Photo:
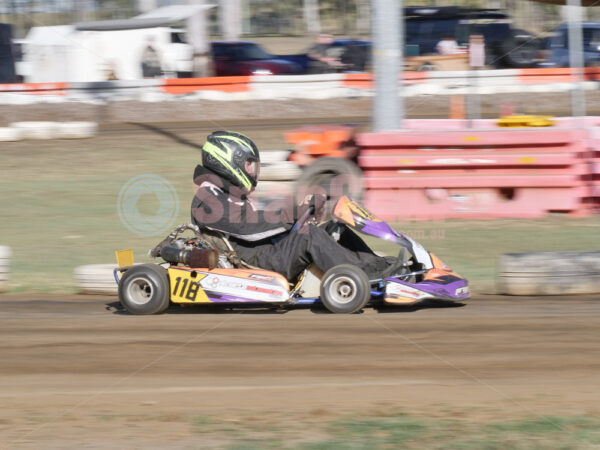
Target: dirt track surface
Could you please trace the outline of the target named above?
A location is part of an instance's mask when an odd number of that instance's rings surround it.
[[[369,308],[363,314],[347,316],[318,313],[306,309],[284,312],[210,310],[195,308],[175,308],[160,316],[132,316],[120,311],[114,297],[38,295],[0,295],[0,448],[192,448],[219,447],[219,441],[193,430],[197,417],[215,417],[233,426],[248,420],[264,427],[309,425],[355,411],[366,414],[395,408],[411,413],[443,418],[467,415],[469,420],[541,416],[550,414],[600,416],[600,296],[538,299],[479,296],[462,307],[402,309],[383,314]]]

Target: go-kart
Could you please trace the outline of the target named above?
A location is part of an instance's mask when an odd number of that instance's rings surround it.
[[[155,314],[164,312],[170,303],[193,304],[259,305],[284,308],[321,302],[324,307],[335,313],[356,313],[367,305],[407,305],[427,300],[460,301],[470,298],[468,283],[433,254],[411,238],[394,230],[387,224],[344,195],[336,202],[331,215],[337,227],[330,233],[334,239],[344,225],[358,232],[380,238],[400,246],[399,256],[392,268],[393,272],[371,280],[361,268],[347,264],[338,265],[323,273],[314,265],[309,266],[296,280],[288,280],[279,273],[249,266],[237,257],[225,234],[191,224],[180,225],[150,252],[150,256],[163,257],[165,263],[133,265],[133,254],[131,250],[117,251],[118,268],[114,272],[121,304],[132,314]],[[308,208],[293,226],[290,232],[298,232],[314,211]],[[188,229],[195,235],[190,238],[179,237]]]

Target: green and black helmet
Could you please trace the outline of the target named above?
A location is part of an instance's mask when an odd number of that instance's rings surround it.
[[[207,137],[206,141],[202,148],[202,165],[207,169],[213,172],[232,183],[233,185],[238,186],[250,192],[256,187],[260,168],[260,158],[258,149],[251,139],[244,135],[239,133],[228,131],[215,131]]]

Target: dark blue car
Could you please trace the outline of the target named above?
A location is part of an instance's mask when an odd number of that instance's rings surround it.
[[[568,28],[567,24],[562,24],[553,31],[550,37],[547,38],[544,48],[544,61],[540,63],[540,67],[569,67],[569,49]],[[600,22],[582,22],[583,48],[583,60],[585,66],[596,66],[600,65]]]

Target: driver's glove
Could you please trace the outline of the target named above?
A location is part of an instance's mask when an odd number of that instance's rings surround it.
[[[317,224],[322,222],[326,218],[327,212],[326,208],[327,202],[327,196],[323,194],[315,194],[313,199],[315,210],[313,215],[314,221]]]
[[[306,197],[302,203],[298,207],[298,217],[300,217],[305,213],[308,208],[313,207],[314,211],[307,221],[307,223],[317,224],[321,222],[325,219],[326,215],[326,209],[327,199],[326,195],[322,194],[314,194]]]

